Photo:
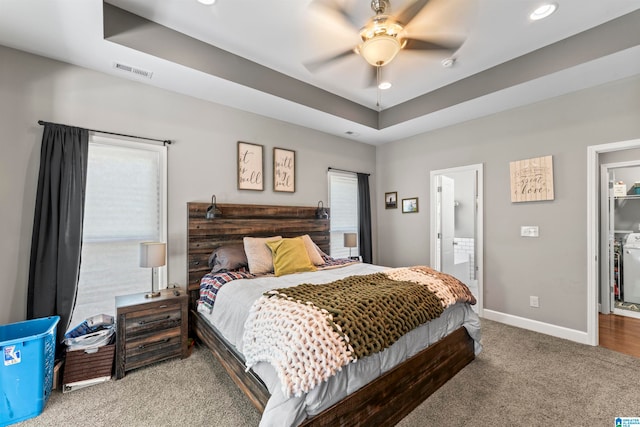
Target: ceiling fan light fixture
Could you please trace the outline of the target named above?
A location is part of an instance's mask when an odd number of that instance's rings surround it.
[[[378,86],[379,89],[382,90],[386,90],[390,89],[392,85],[390,82],[386,81],[385,82],[381,82]]]
[[[401,43],[396,37],[382,34],[366,40],[359,46],[359,53],[370,65],[378,67],[383,66],[392,61],[401,49]]]

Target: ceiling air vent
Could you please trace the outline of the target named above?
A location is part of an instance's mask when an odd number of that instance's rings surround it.
[[[145,70],[135,67],[120,63],[116,62],[113,63],[114,68],[122,71],[134,74],[138,76],[143,77],[150,79],[152,78],[153,74],[153,72]]]

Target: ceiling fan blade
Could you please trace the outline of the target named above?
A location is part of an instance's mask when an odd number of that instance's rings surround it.
[[[416,0],[412,2],[405,8],[396,15],[395,14],[395,19],[401,24],[406,27],[417,15],[427,4],[431,0]]]
[[[403,48],[405,50],[441,50],[454,51],[458,49],[462,44],[462,42],[440,43],[433,42],[425,40],[414,39],[410,38],[405,38],[406,43]]]
[[[333,0],[315,0],[310,4],[313,6],[318,6],[338,13],[350,26],[359,31],[361,25],[355,17],[351,15],[342,7]]]
[[[313,61],[304,63],[304,66],[311,72],[315,72],[325,66],[329,65],[330,63],[351,55],[356,55],[353,49],[348,50],[344,51],[330,57],[325,58],[318,60]]]

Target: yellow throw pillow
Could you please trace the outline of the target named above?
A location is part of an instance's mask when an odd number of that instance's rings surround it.
[[[266,242],[266,245],[272,250],[274,268],[276,276],[280,276],[299,272],[316,271],[317,269],[310,260],[303,240],[300,236],[295,238],[286,238],[276,241]]]

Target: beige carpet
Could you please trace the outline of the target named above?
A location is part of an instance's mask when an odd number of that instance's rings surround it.
[[[400,427],[461,426],[613,426],[616,416],[640,417],[640,360],[602,348],[586,346],[484,320],[482,320],[484,352],[401,422]],[[130,372],[125,378],[67,393],[54,392],[41,415],[17,425],[32,426],[257,426],[260,415],[235,386],[205,349],[196,348],[190,358],[165,362]]]

